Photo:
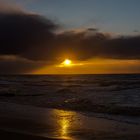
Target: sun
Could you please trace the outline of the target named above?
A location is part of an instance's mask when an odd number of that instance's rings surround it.
[[[66,59],[61,63],[65,66],[70,66],[72,63],[73,62],[69,59]]]

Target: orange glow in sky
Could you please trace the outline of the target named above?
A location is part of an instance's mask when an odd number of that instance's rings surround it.
[[[85,61],[73,61],[69,59],[65,59],[62,63],[55,65],[51,65],[49,66],[47,65],[33,72],[33,74],[97,74],[120,73],[138,73],[139,69],[138,66],[140,63],[140,61],[138,60],[123,60],[105,59],[93,59]]]
[[[62,65],[67,66],[71,66],[72,62],[70,59],[65,59],[62,63]]]

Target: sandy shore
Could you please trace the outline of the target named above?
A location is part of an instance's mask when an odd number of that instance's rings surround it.
[[[51,138],[46,138],[38,136],[30,135],[21,133],[13,132],[6,131],[2,130],[0,130],[0,138],[4,140],[9,140],[7,139],[12,140],[55,140]],[[54,139],[57,140],[61,140],[59,139]]]
[[[0,138],[5,137],[2,139],[18,139],[22,140],[27,139],[33,140],[32,139],[36,140],[53,139],[61,139],[84,140],[91,140],[95,139],[100,140],[115,140],[131,140],[140,139],[140,133],[139,135],[140,125],[139,120],[140,118],[136,117],[127,118],[118,116],[110,117],[103,117],[100,115],[96,115],[94,114],[70,111],[59,110],[53,109],[48,109],[36,107],[25,105],[20,105],[12,103],[2,102],[0,102]]]

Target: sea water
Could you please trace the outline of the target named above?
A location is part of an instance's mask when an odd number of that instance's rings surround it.
[[[53,108],[66,109],[82,111],[96,112],[103,113],[129,115],[140,115],[140,74],[130,74],[126,75],[120,74],[115,75],[111,75],[24,75],[0,76],[0,101],[17,102],[15,103],[26,104],[49,108]]]

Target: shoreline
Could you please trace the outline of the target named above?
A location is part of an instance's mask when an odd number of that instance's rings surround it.
[[[5,140],[9,139],[14,140],[12,139],[17,140],[63,140],[61,139],[56,139],[44,137],[31,135],[22,133],[15,132],[3,130],[0,129],[0,138],[3,138],[1,139]]]
[[[0,102],[0,130],[1,136],[3,136],[9,133],[10,135],[15,136],[15,140],[16,140],[16,135],[18,136],[22,136],[23,132],[25,134],[31,134],[34,138],[38,138],[38,140],[49,139],[47,138],[54,139],[67,139],[78,140],[82,139],[86,140],[87,139],[91,140],[95,138],[98,140],[109,139],[107,140],[116,139],[127,139],[140,138],[139,129],[140,131],[140,124],[130,123],[128,123],[124,121],[118,121],[121,120],[126,120],[127,122],[127,119],[124,115],[124,118],[119,118],[117,117],[118,120],[114,120],[113,118],[103,118],[103,116],[98,116],[80,112],[54,109],[48,109],[26,105],[21,105],[13,103],[4,102]],[[25,135],[25,137],[30,137],[30,135]],[[4,130],[8,130],[8,132],[6,131]],[[134,119],[135,121],[135,116]]]
[[[108,104],[107,105],[103,104],[94,104],[90,102],[91,101],[85,99],[81,99],[74,101],[69,100],[65,102],[66,101],[59,102],[53,103],[55,102],[49,103],[47,103],[47,100],[45,104],[43,101],[43,104],[35,102],[29,101],[30,102],[26,101],[27,96],[28,97],[32,97],[36,98],[36,99],[40,97],[43,98],[43,97],[46,98],[46,95],[22,95],[18,96],[9,94],[11,95],[7,96],[4,95],[3,99],[0,99],[0,102],[4,102],[16,104],[32,106],[42,108],[54,109],[70,111],[82,112],[86,112],[103,114],[114,115],[135,117],[140,117],[140,107],[138,106],[128,106]],[[82,105],[80,104],[82,101]]]

